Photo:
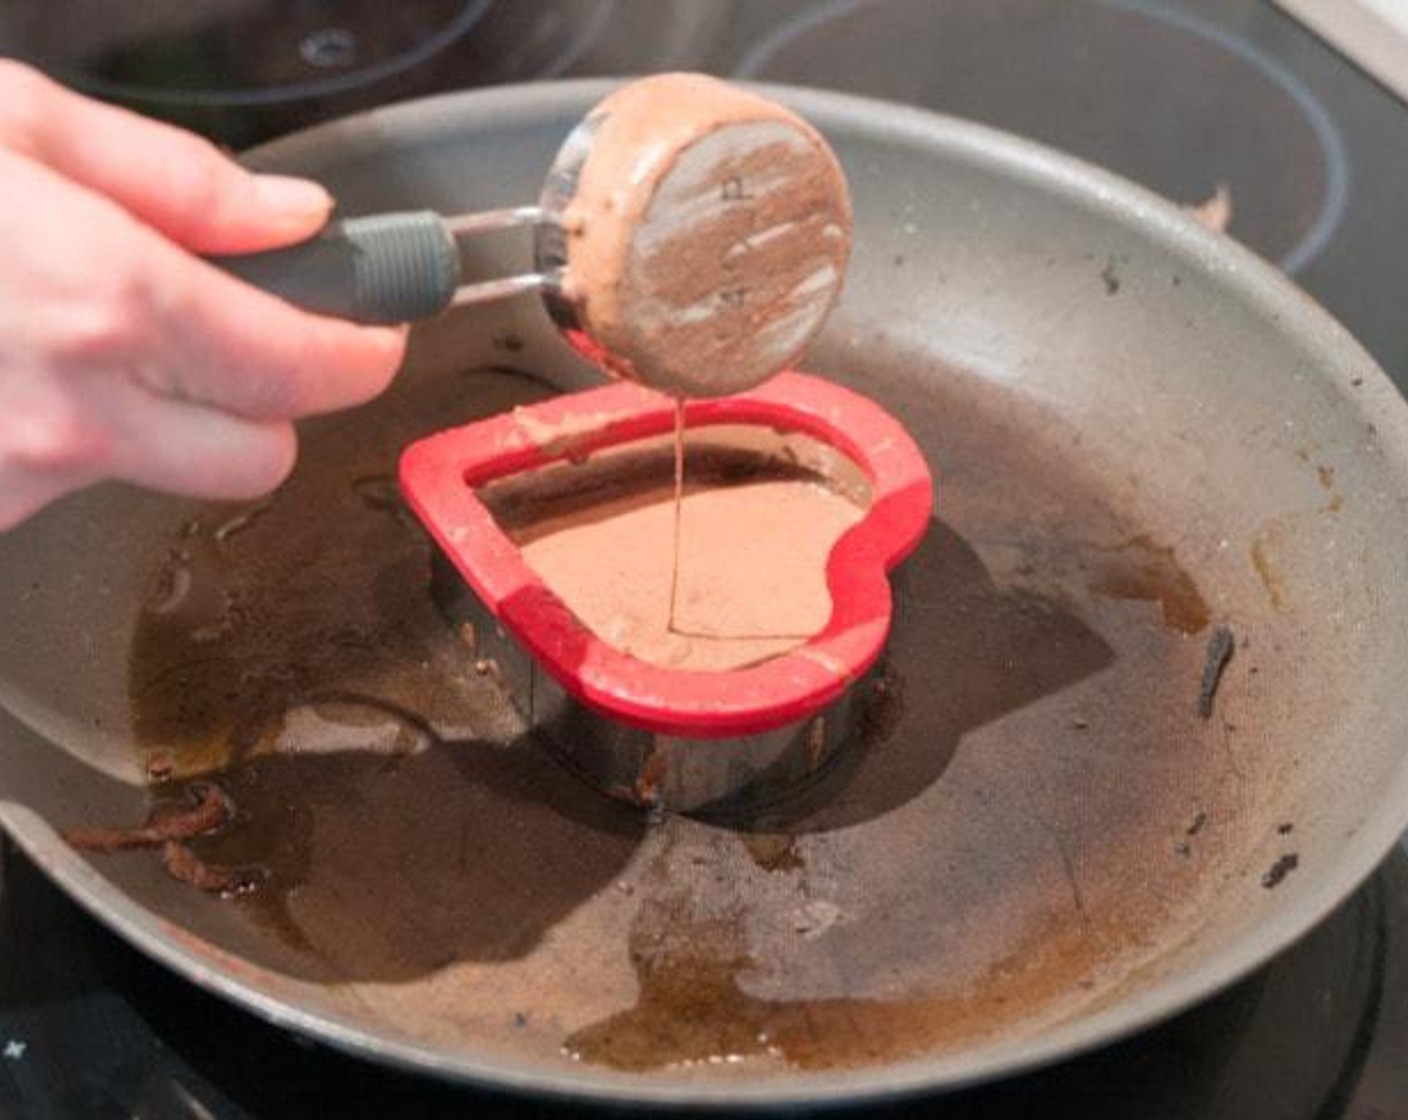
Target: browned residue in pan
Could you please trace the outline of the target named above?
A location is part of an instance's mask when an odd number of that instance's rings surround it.
[[[1299,864],[1299,854],[1291,852],[1281,855],[1263,875],[1261,881],[1262,886],[1267,889],[1275,889]]]
[[[742,832],[739,837],[755,863],[762,869],[772,872],[799,870],[806,865],[797,847],[797,837],[786,833],[764,832]]]
[[[642,805],[654,805],[660,800],[660,784],[668,773],[668,748],[657,740],[653,742],[634,783],[633,790],[636,800]]]
[[[191,849],[190,842],[215,834],[229,825],[234,817],[234,808],[225,792],[213,783],[197,781],[186,786],[177,797],[163,797],[153,805],[143,826],[133,828],[87,827],[72,830],[65,835],[69,843],[82,850],[107,854],[134,849],[160,848],[162,868],[173,878],[204,891],[220,894],[234,894],[252,890],[265,876],[259,867],[222,867],[206,863]]]
[[[1284,581],[1275,553],[1285,531],[1281,523],[1273,521],[1264,526],[1254,539],[1250,549],[1250,557],[1254,568],[1264,588],[1271,607],[1278,612],[1284,612],[1287,608]]]
[[[1317,477],[1322,488],[1329,492],[1330,497],[1326,505],[1322,508],[1322,512],[1337,513],[1343,508],[1343,497],[1335,487],[1335,469],[1327,464],[1319,464],[1317,468]]]
[[[748,1070],[848,1068],[958,1047],[998,1031],[1026,1035],[1103,997],[1195,921],[1245,818],[1223,726],[1199,719],[1192,702],[1204,646],[1185,637],[1208,624],[1203,573],[1184,570],[1185,543],[1165,525],[1137,525],[1111,508],[1105,475],[1080,476],[1036,438],[1045,422],[936,376],[929,399],[870,370],[866,390],[904,418],[939,472],[941,514],[895,582],[896,613],[885,673],[869,699],[863,742],[748,833],[672,817],[654,823],[593,791],[542,751],[427,597],[428,545],[397,516],[394,495],[363,480],[385,474],[387,449],[448,422],[443,392],[428,383],[420,405],[395,404],[415,383],[399,382],[373,442],[352,418],[312,433],[296,479],[258,517],[215,539],[231,510],[211,508],[175,540],[166,588],[136,622],[128,686],[140,746],[179,778],[218,767],[238,819],[185,843],[205,868],[267,867],[268,881],[226,905],[197,896],[174,922],[205,921],[199,935],[276,976],[316,980],[350,1017],[460,1053],[505,1056],[534,1067],[576,1060],[725,1080]],[[1180,855],[1193,806],[1211,822]],[[1237,724],[1254,730],[1256,713],[1242,705]],[[1255,612],[1218,595],[1219,611]],[[164,881],[151,904],[171,906]]]
[[[1231,628],[1226,625],[1219,625],[1209,638],[1203,670],[1198,690],[1197,705],[1198,714],[1204,719],[1210,719],[1213,713],[1214,702],[1225,670],[1235,651],[1236,641]]]
[[[897,1061],[1000,1029],[1030,1007],[1081,990],[1083,979],[1092,986],[1108,948],[1124,940],[1121,930],[1091,927],[1076,916],[1054,914],[972,982],[942,993],[885,998],[773,998],[755,993],[757,960],[749,947],[746,914],[738,911],[713,914],[695,898],[680,894],[643,900],[629,932],[629,951],[640,989],[633,1007],[572,1033],[563,1050],[576,1059],[633,1071],[706,1064],[725,1065],[758,1058],[778,1059],[795,1068],[818,1070]]]
[[[1091,585],[1095,593],[1119,599],[1148,601],[1159,604],[1166,624],[1181,633],[1193,634],[1203,630],[1210,622],[1209,609],[1198,588],[1186,571],[1178,564],[1172,547],[1160,545],[1146,535],[1140,534],[1130,538],[1097,564]]]
[[[389,462],[403,441],[458,419],[442,400],[397,418],[404,427],[380,432],[376,441],[352,440],[320,467],[305,467],[275,500],[250,507],[212,506],[180,527],[133,630],[128,686],[137,740],[180,778],[275,748],[284,733],[287,714],[336,692],[341,701],[324,709],[325,722],[362,728],[392,727],[402,750],[424,742],[423,720],[462,717],[476,706],[460,690],[441,687],[447,674],[460,671],[463,654],[437,633],[440,620],[426,593],[427,544],[399,495]],[[470,416],[545,395],[535,383],[485,372],[476,386]]]
[[[188,845],[175,841],[167,841],[162,847],[162,867],[176,880],[206,892],[225,895],[239,894],[254,890],[268,874],[261,867],[225,867],[208,863],[199,857]]]
[[[1216,233],[1225,233],[1233,218],[1233,201],[1230,186],[1224,182],[1219,182],[1211,196],[1201,203],[1188,205],[1184,208],[1192,217],[1206,228]]]
[[[144,824],[137,827],[84,827],[71,830],[64,835],[67,842],[79,849],[105,853],[140,848],[158,847],[171,842],[184,840],[215,831],[227,823],[231,815],[231,809],[225,793],[212,782],[196,782],[187,787],[179,798],[159,800],[153,805]]]

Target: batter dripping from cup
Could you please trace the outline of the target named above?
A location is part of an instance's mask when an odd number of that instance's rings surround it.
[[[546,295],[547,306],[572,342],[605,368],[675,397],[673,556],[667,629],[695,637],[719,637],[679,625],[680,555],[683,516],[686,398],[730,395],[753,388],[793,362],[820,328],[839,294],[851,246],[851,207],[844,175],[824,139],[805,121],[773,102],[705,76],[670,73],[634,82],[601,101],[565,142],[545,187],[541,208],[550,220],[539,228],[538,260],[556,280]]]

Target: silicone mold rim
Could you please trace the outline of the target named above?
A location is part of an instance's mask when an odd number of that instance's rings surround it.
[[[934,484],[922,454],[898,421],[874,402],[827,380],[788,370],[746,394],[686,402],[686,426],[753,424],[810,435],[846,455],[868,476],[873,498],[865,516],[841,536],[829,555],[826,572],[833,613],[823,631],[796,649],[754,665],[727,671],[675,669],[647,663],[609,645],[589,630],[541,580],[475,493],[475,487],[537,467],[674,430],[674,400],[625,381],[563,396],[423,438],[404,449],[399,468],[400,487],[409,505],[472,589],[507,630],[571,695],[605,716],[658,733],[703,740],[761,733],[808,717],[828,705],[875,663],[885,644],[893,614],[888,573],[919,543],[931,515]]]

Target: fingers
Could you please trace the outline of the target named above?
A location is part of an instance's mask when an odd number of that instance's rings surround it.
[[[211,499],[248,499],[266,494],[282,483],[294,466],[297,445],[293,426],[285,421],[252,421],[190,403],[153,397],[134,386],[114,380],[103,404],[112,439],[105,463],[107,474],[153,489]]]
[[[194,137],[76,97],[22,67],[0,60],[0,414],[0,530],[62,495],[107,477],[210,499],[244,499],[268,492],[290,472],[297,449],[291,419],[362,403],[386,388],[402,358],[406,337],[401,329],[364,327],[306,313],[230,277],[189,252],[259,249],[313,232],[327,214],[325,194],[249,175]]]
[[[271,492],[290,474],[296,457],[296,436],[290,422],[251,421],[185,402],[160,399],[120,377],[84,382],[80,397],[70,383],[67,399],[58,403],[32,431],[7,440],[0,457],[0,531],[7,530],[51,502],[103,479],[115,478],[157,490],[215,500],[245,500]]]
[[[191,251],[202,253],[243,253],[292,243],[312,236],[326,221],[334,202],[324,188],[306,179],[252,175],[197,135],[77,95],[22,64],[0,58],[0,142],[36,158],[64,176],[114,200],[135,217]]]
[[[151,389],[164,395],[201,402],[250,418],[297,418],[355,406],[376,397],[389,385],[404,355],[406,332],[399,328],[367,327],[304,312],[275,297],[244,284],[199,261],[161,259],[152,266],[169,280],[157,294],[157,320],[166,346],[147,363],[133,366],[133,374]],[[153,257],[167,258],[163,245],[151,246]]]
[[[65,370],[93,369],[103,376],[127,376],[157,395],[202,403],[252,419],[290,419],[357,405],[377,395],[391,382],[403,354],[406,337],[401,329],[365,327],[305,312],[238,281],[133,221],[104,199],[82,190],[48,169],[0,150],[0,242],[6,246],[6,259],[0,271],[0,326],[10,337],[0,339],[0,354],[27,338],[33,341],[31,362],[46,360]],[[41,204],[51,217],[36,230],[27,212]]]

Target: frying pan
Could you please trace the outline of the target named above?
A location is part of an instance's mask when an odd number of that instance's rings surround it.
[[[776,88],[835,144],[856,196],[857,250],[847,290],[807,365],[873,397],[905,422],[936,473],[937,508],[923,545],[898,576],[891,650],[863,743],[797,803],[740,828],[642,817],[600,799],[528,740],[428,603],[428,553],[388,481],[399,447],[428,432],[593,381],[531,300],[439,319],[416,330],[405,375],[375,406],[306,425],[298,474],[271,503],[219,508],[107,486],[52,509],[0,542],[2,823],[55,880],[118,933],[196,982],[277,1023],[364,1056],[438,1076],[581,1099],[736,1104],[866,1100],[987,1080],[1079,1052],[1154,1023],[1240,977],[1305,933],[1373,869],[1408,823],[1408,715],[1400,679],[1408,645],[1408,416],[1392,385],[1344,330],[1272,268],[1145,191],[1057,153],[957,120],[848,97]],[[259,150],[251,162],[326,180],[349,214],[401,208],[486,209],[529,199],[562,136],[606,86],[574,83],[497,89],[409,104],[330,124]],[[148,801],[143,765],[189,774],[224,764],[237,826],[197,848],[209,861],[262,863],[272,878],[251,897],[221,900],[170,880],[149,853],[83,857],[59,838],[75,825],[140,820]],[[528,250],[511,239],[476,247],[475,270],[507,274]],[[1225,626],[1236,646],[1214,689],[1203,677],[1210,637]]]

